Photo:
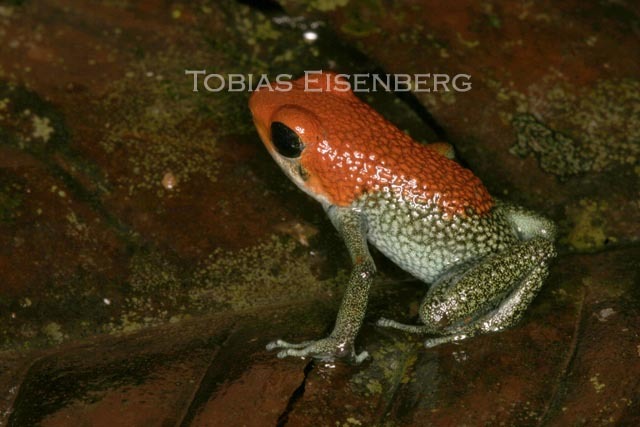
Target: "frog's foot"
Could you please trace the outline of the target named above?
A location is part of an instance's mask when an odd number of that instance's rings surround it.
[[[281,340],[275,340],[266,345],[266,350],[281,349],[277,354],[278,359],[290,356],[305,357],[313,357],[325,361],[332,361],[338,358],[343,358],[348,359],[357,364],[361,363],[369,356],[368,352],[364,351],[360,354],[356,354],[352,343],[345,343],[331,337],[327,337],[316,341],[306,341],[299,343],[291,343]]]
[[[397,329],[408,333],[425,334],[431,334],[435,333],[434,328],[423,325],[409,325],[381,317],[377,322],[378,326]],[[471,335],[463,334],[450,334],[452,335],[441,336],[427,339],[424,343],[425,347],[431,348],[444,343],[459,341],[467,338]]]
[[[400,330],[411,333],[423,334],[432,333],[433,329],[424,325],[409,325],[385,318],[380,318],[376,323],[379,327],[392,328]]]

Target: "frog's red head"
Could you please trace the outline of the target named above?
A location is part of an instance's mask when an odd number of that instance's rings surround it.
[[[361,103],[349,89],[348,81],[338,74],[326,72],[293,81],[276,85],[271,88],[258,90],[252,95],[249,104],[257,130],[268,151],[285,172],[301,189],[320,201],[335,204],[351,203],[351,200],[337,200],[339,186],[335,186],[331,176],[337,178],[343,171],[330,167],[324,159],[317,158],[336,150],[342,141],[341,128],[337,122],[341,121],[350,122],[354,106]],[[354,196],[343,194],[344,198]],[[333,188],[327,192],[328,187]]]
[[[260,89],[252,95],[249,104],[257,130],[267,149],[288,176],[304,191],[323,203],[347,206],[364,193],[384,191],[400,192],[408,200],[430,206],[436,205],[447,213],[465,215],[470,210],[479,213],[487,212],[492,204],[491,198],[481,182],[468,170],[443,155],[431,146],[417,143],[350,92],[348,81],[338,74],[323,73],[310,75],[290,83],[282,83],[270,89]]]

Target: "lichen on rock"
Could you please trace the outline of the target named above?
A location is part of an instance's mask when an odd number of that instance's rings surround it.
[[[605,80],[584,91],[562,85],[557,85],[547,93],[544,102],[539,103],[536,115],[527,112],[514,115],[510,122],[516,133],[516,142],[512,148],[511,152],[522,157],[532,153],[538,157],[542,169],[563,179],[578,174],[588,172],[600,172],[616,166],[636,164],[640,153],[640,82],[629,79]]]

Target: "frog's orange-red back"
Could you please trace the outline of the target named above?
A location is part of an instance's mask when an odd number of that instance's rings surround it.
[[[436,206],[448,215],[484,214],[492,208],[493,201],[485,187],[473,173],[431,147],[416,142],[355,96],[350,90],[342,91],[338,90],[346,87],[346,81],[332,73],[323,73],[314,81],[302,78],[294,81],[290,91],[259,90],[251,97],[250,106],[261,137],[269,150],[274,150],[270,140],[269,128],[274,121],[282,122],[297,133],[306,146],[300,157],[300,167],[304,167],[307,191],[321,196],[333,204],[345,207],[364,194],[383,191],[397,194],[407,201],[428,206]]]

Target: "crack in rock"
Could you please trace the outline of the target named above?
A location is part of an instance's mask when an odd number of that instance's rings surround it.
[[[304,376],[301,383],[293,392],[284,410],[278,418],[276,426],[279,427],[284,427],[288,421],[289,415],[293,410],[298,400],[302,398],[305,392],[306,382],[309,375],[313,369],[315,365],[314,361],[312,359],[305,367],[303,372]]]

